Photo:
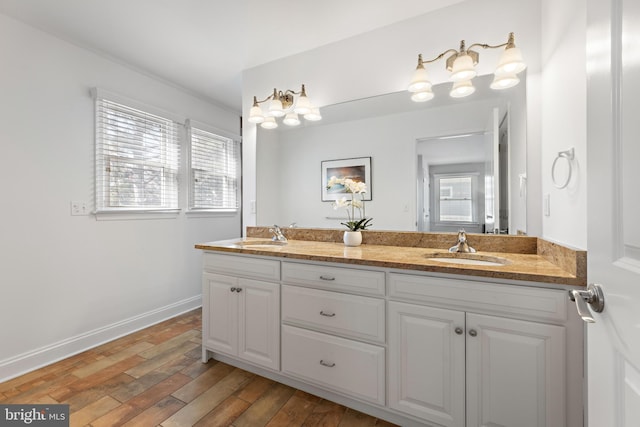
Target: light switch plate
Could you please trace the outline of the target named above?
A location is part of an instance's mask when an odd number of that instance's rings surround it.
[[[88,215],[88,209],[87,202],[79,201],[71,201],[71,215],[74,216]]]

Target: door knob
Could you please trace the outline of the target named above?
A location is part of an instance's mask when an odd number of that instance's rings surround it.
[[[587,304],[589,304],[594,312],[601,313],[604,309],[604,296],[601,285],[595,284],[589,284],[586,291],[577,290],[573,289],[568,292],[570,300],[575,302],[577,310],[582,320],[588,323],[594,323],[595,321]]]

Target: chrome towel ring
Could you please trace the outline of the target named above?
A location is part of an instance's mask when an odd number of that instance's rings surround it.
[[[559,189],[563,189],[567,187],[571,179],[572,175],[572,166],[573,160],[575,156],[574,148],[573,147],[568,150],[558,152],[557,156],[553,162],[551,170],[551,175],[554,186]],[[558,181],[556,174],[556,167],[558,163],[561,158],[565,160],[567,164],[567,172],[566,177],[563,181]]]

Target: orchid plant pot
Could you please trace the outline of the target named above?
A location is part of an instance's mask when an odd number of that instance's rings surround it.
[[[345,246],[353,247],[358,246],[360,246],[362,242],[362,235],[361,231],[357,230],[359,231],[345,231],[344,234],[343,239]]]

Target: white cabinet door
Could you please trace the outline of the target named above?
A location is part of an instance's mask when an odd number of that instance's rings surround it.
[[[467,313],[467,426],[514,426],[523,427],[566,426],[565,395],[565,327],[483,315]]]
[[[238,357],[256,364],[278,370],[280,358],[279,324],[280,320],[280,305],[279,284],[260,282],[254,280],[240,279],[237,284],[239,311],[239,338]]]
[[[395,302],[388,302],[389,322],[389,407],[444,426],[465,426],[465,337],[464,333],[465,319],[464,312]]]
[[[277,370],[279,366],[280,328],[280,299],[279,284],[245,279],[209,273],[203,273],[203,280],[203,325],[204,347],[208,350],[238,357],[257,365]]]
[[[203,273],[203,288],[205,295],[203,295],[203,324],[205,341],[204,345],[209,349],[231,355],[236,355],[238,346],[238,331],[237,327],[238,311],[237,297],[236,292],[231,290],[236,287],[237,279],[233,277],[226,276],[209,273]]]

